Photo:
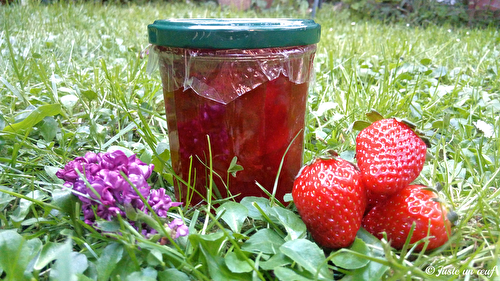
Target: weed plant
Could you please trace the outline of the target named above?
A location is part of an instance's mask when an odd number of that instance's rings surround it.
[[[373,108],[387,117],[405,118],[416,124],[431,141],[430,157],[417,181],[427,185],[443,184],[442,195],[458,214],[459,219],[448,244],[432,252],[414,253],[410,244],[402,252],[391,249],[387,241],[379,241],[361,229],[351,248],[335,251],[324,251],[310,239],[292,204],[287,208],[265,198],[246,198],[237,203],[229,199],[219,201],[219,206],[176,207],[172,212],[189,226],[190,236],[164,245],[146,239],[129,227],[125,219],[101,223],[99,232],[82,222],[78,202],[55,175],[67,162],[90,151],[96,152],[119,148],[156,167],[150,182],[153,188],[165,187],[173,195],[174,175],[170,166],[164,104],[159,73],[146,74],[147,62],[143,52],[148,45],[146,26],[156,19],[203,17],[308,17],[307,11],[283,4],[266,11],[238,12],[219,8],[214,2],[188,3],[169,2],[138,4],[55,3],[46,6],[30,2],[26,5],[1,6],[0,13],[0,277],[6,280],[328,280],[336,279],[355,280],[428,280],[437,279],[496,280],[500,277],[499,240],[500,103],[499,54],[500,33],[495,29],[457,29],[446,25],[421,27],[408,24],[383,24],[376,22],[357,22],[336,13],[328,3],[317,14],[316,20],[323,27],[315,63],[315,81],[310,90],[306,128],[305,163],[333,148],[346,160],[354,160],[354,142],[357,132],[349,129],[354,120],[365,119],[364,114]]]

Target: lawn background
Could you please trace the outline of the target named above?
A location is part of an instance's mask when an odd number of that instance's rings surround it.
[[[306,131],[306,162],[330,149],[337,150],[344,159],[353,160],[355,132],[348,130],[353,121],[367,118],[363,115],[372,108],[385,116],[409,119],[431,139],[430,157],[417,181],[426,185],[443,184],[441,195],[457,212],[459,219],[449,243],[436,251],[424,254],[412,253],[411,248],[398,252],[361,231],[353,248],[326,254],[308,238],[296,213],[262,200],[255,201],[270,215],[265,218],[250,201],[244,204],[228,203],[224,214],[219,209],[217,218],[202,208],[177,208],[172,212],[184,218],[192,235],[167,247],[145,240],[128,229],[126,223],[102,224],[102,229],[121,234],[103,235],[80,222],[78,205],[54,174],[68,162],[88,151],[98,152],[118,147],[130,153],[137,153],[144,162],[157,164],[150,185],[171,188],[173,176],[169,167],[163,99],[159,73],[147,74],[143,52],[148,45],[146,27],[156,19],[194,17],[309,17],[308,10],[299,4],[279,2],[270,10],[234,11],[220,8],[213,2],[154,2],[150,3],[69,3],[13,5],[0,7],[0,225],[0,277],[10,280],[42,280],[135,279],[139,278],[215,280],[250,280],[331,279],[333,269],[337,278],[360,280],[442,279],[442,275],[425,273],[429,267],[474,271],[470,274],[444,276],[453,279],[490,279],[476,272],[481,269],[494,269],[493,278],[499,277],[499,191],[500,110],[498,73],[500,34],[495,27],[456,27],[448,23],[419,25],[408,22],[386,23],[374,20],[361,20],[326,3],[314,19],[323,27],[315,63],[315,82],[310,90]]]

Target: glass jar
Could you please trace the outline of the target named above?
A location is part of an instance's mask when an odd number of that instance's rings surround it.
[[[158,20],[148,26],[149,40],[153,46],[150,59],[159,63],[164,95],[172,167],[181,180],[176,180],[175,187],[177,199],[192,205],[207,199],[207,192],[211,186],[213,196],[220,197],[236,196],[235,200],[239,201],[246,196],[268,196],[262,188],[283,202],[283,196],[292,190],[294,178],[302,165],[305,117],[309,81],[313,71],[313,62],[317,43],[320,37],[320,26],[312,20],[290,19],[179,19],[175,20]]]

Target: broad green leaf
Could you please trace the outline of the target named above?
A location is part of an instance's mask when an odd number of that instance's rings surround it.
[[[251,280],[251,274],[245,273],[239,273],[231,272],[228,268],[223,257],[220,256],[223,250],[223,244],[227,239],[222,231],[205,235],[195,234],[190,234],[189,239],[193,247],[193,254],[191,255],[191,259],[196,259],[207,267],[211,280]]]
[[[77,140],[82,141],[87,141],[91,135],[90,126],[82,125],[76,129],[76,133],[75,136]]]
[[[70,94],[71,95],[66,95],[61,97],[60,100],[61,104],[69,111],[71,112],[78,101],[78,97],[74,95]]]
[[[272,219],[276,219],[286,230],[288,234],[285,239],[286,241],[300,238],[304,238],[307,232],[306,226],[302,220],[297,214],[292,211],[278,206],[273,206],[269,211],[269,215]]]
[[[170,268],[160,272],[158,272],[158,281],[168,281],[172,280],[179,281],[189,281],[191,280],[188,275],[174,268]]]
[[[353,269],[360,268],[367,265],[371,261],[367,258],[359,257],[351,252],[356,252],[364,255],[369,256],[370,252],[369,248],[367,246],[363,240],[356,238],[353,244],[347,249],[341,249],[335,253],[331,260],[336,266],[346,269]]]
[[[72,275],[73,273],[71,269],[71,240],[68,239],[58,251],[58,256],[53,268],[50,272],[51,279],[56,280],[72,280]]]
[[[37,239],[34,239],[27,241],[19,234],[14,230],[5,230],[0,232],[0,266],[6,274],[6,278],[3,280],[26,280],[24,273],[30,261],[39,251],[41,247],[41,241]]]
[[[384,274],[389,268],[389,267],[373,261],[370,261],[367,265],[361,268],[356,269],[352,271],[347,275],[340,280],[344,281],[348,281],[352,280],[355,281],[359,280],[370,281],[376,281],[381,280]]]
[[[148,265],[153,266],[163,265],[164,267],[163,257],[162,253],[156,249],[151,249],[147,255],[146,260],[148,264]]]
[[[58,251],[56,260],[51,270],[50,274],[51,280],[76,280],[76,274],[81,274],[88,268],[88,264],[87,257],[83,254],[72,251],[72,239],[68,239],[62,246]]]
[[[47,174],[54,183],[58,183],[63,184],[64,182],[64,180],[63,179],[59,179],[56,175],[57,171],[61,169],[61,167],[57,167],[51,166],[46,165],[45,167],[44,165],[44,169]]]
[[[137,221],[139,218],[139,214],[137,209],[129,203],[125,203],[124,206],[126,217],[129,221]]]
[[[241,204],[235,202],[229,201],[220,206],[217,210],[218,215],[223,212],[223,214],[221,217],[231,229],[234,232],[239,233],[241,230],[243,224],[247,217],[248,213],[248,209]]]
[[[246,281],[252,279],[252,275],[248,273],[239,273],[231,272],[227,267],[225,263],[224,258],[218,256],[214,256],[210,257],[209,255],[205,254],[208,265],[211,280],[237,280]]]
[[[152,252],[160,252],[162,256],[162,261],[168,262],[169,266],[182,266],[183,261],[185,258],[185,256],[169,247],[163,246],[159,244],[149,243],[138,242],[137,247],[144,250],[148,250]],[[200,259],[198,253],[190,254],[189,259],[195,260]],[[150,258],[153,259],[153,257]]]
[[[292,202],[293,200],[293,198],[292,193],[286,193],[283,198],[284,202]]]
[[[16,208],[10,217],[13,221],[17,222],[21,222],[24,219],[31,209],[30,208],[33,202],[29,200],[24,199],[20,199],[18,208]],[[36,200],[40,200],[44,198],[46,195],[40,191],[38,190],[37,190],[29,192],[26,196],[32,198]]]
[[[154,110],[154,109],[150,103],[146,102],[142,102],[140,105],[141,112],[144,117],[148,117],[150,116],[150,112],[153,112]],[[142,92],[137,92],[140,93]]]
[[[27,251],[22,254],[25,254],[29,261],[33,260],[35,257],[41,250],[43,245],[41,240],[37,238],[32,238],[34,239],[27,240],[25,250]]]
[[[349,272],[349,274],[342,278],[343,281],[347,281],[354,280],[352,281],[361,280],[376,281],[381,279],[384,274],[389,268],[389,267],[374,261],[369,261],[367,265],[363,267],[355,269]],[[382,242],[363,228],[359,228],[361,229],[357,233],[357,237],[365,242],[365,243],[374,246],[369,248],[368,256],[380,258],[384,258],[385,255],[382,249]]]
[[[38,123],[48,116],[53,116],[59,114],[61,111],[61,104],[51,104],[45,105],[40,106],[34,110],[23,120],[19,122],[7,126],[2,130],[6,131],[13,132],[22,130],[34,127]]]
[[[140,272],[143,267],[138,263],[134,261],[132,257],[128,254],[131,251],[126,251],[123,255],[121,259],[114,265],[114,269],[110,274],[111,279],[117,279],[117,277],[123,277],[123,279],[128,276],[134,273],[135,272]],[[142,254],[141,256],[141,261],[142,259]],[[141,279],[137,279],[135,280],[139,280]]]
[[[293,261],[287,256],[282,253],[277,253],[279,254],[274,255],[266,261],[260,261],[259,264],[260,268],[264,269],[265,270],[274,270],[275,268],[284,266],[292,264]]]
[[[428,58],[425,58],[421,60],[420,63],[425,66],[429,66],[427,65],[431,64],[432,60]]]
[[[238,171],[242,171],[244,168],[240,165],[237,164],[237,158],[238,157],[234,156],[230,164],[228,169],[228,173],[230,173],[235,178]]]
[[[265,213],[267,213],[267,210],[270,206],[269,200],[263,197],[259,197],[249,196],[244,198],[239,202],[248,209],[248,216],[251,218],[259,220],[264,220],[264,218],[257,208],[256,209],[253,205],[254,203],[258,205],[264,212]]]
[[[97,279],[89,277],[87,275],[81,274],[76,274],[76,280],[79,281],[94,281]]]
[[[328,270],[327,265],[325,261],[325,257],[324,252],[320,249],[318,245],[306,239],[295,239],[287,242],[280,247],[281,252],[289,257],[294,261],[315,276],[317,274],[320,279],[325,280],[333,280],[333,273]]]
[[[320,104],[319,103],[318,108],[314,114],[319,117],[324,115],[324,113],[330,110],[336,109],[338,106],[338,104],[334,102],[324,102]]]
[[[72,252],[70,257],[71,257],[72,264],[71,262],[72,271],[73,273],[77,273],[77,274],[85,272],[86,269],[87,271],[88,265],[88,261],[86,255],[76,252]]]
[[[49,142],[53,140],[55,137],[57,133],[59,127],[57,121],[51,116],[47,116],[49,117],[45,117],[41,123],[40,130],[40,132],[45,141]]]
[[[62,251],[65,246],[65,244],[55,243],[48,241],[43,247],[41,251],[39,256],[36,259],[34,267],[35,270],[40,270],[44,268],[44,267],[54,260],[58,258]]]
[[[265,254],[275,254],[279,253],[280,246],[284,244],[285,240],[272,229],[265,228],[259,230],[246,241],[242,246],[242,250],[250,252],[257,253],[261,252]]]
[[[117,243],[112,243],[104,248],[102,254],[99,258],[96,263],[96,267],[98,274],[98,280],[108,280],[112,271],[114,270],[117,264],[121,260],[123,253],[123,246]]]
[[[442,120],[437,120],[432,123],[432,128],[439,129],[446,128],[447,124]]]
[[[29,93],[33,95],[37,95],[41,93],[43,90],[43,88],[39,87],[33,87],[29,89]]]
[[[324,132],[322,128],[317,128],[314,132],[314,133],[316,137],[316,138],[323,139],[327,138],[328,134]]]
[[[339,155],[339,157],[350,162],[354,163],[356,161],[355,158],[355,150],[344,150],[346,151],[342,151]]]
[[[121,227],[119,222],[116,219],[114,220],[109,221],[105,220],[98,220],[97,223],[97,228],[100,230],[107,232],[117,232]]]
[[[157,144],[156,151],[156,152],[160,157],[163,161],[168,161],[170,157],[169,148],[169,144],[165,142],[160,142]]]
[[[396,79],[399,80],[412,80],[413,78],[413,76],[408,73],[404,73],[400,74]]]
[[[223,232],[215,232],[217,233],[212,233],[204,235],[196,234],[192,234],[188,237],[193,247],[193,251],[199,250],[203,247],[209,256],[218,256],[221,249],[222,244],[226,241],[226,237],[225,237]]]
[[[473,123],[476,127],[479,130],[483,133],[486,138],[490,138],[494,136],[495,136],[495,130],[493,125],[486,122],[482,120],[478,120],[477,122],[473,122]]]
[[[238,252],[228,252],[224,258],[225,260],[226,265],[231,272],[240,273],[248,272],[252,271],[252,267],[249,263],[248,261],[250,261],[253,265],[253,261],[247,257],[242,254],[244,253]]]
[[[155,281],[157,280],[157,276],[158,274],[156,270],[150,267],[147,267],[139,271],[134,272],[127,276],[125,280],[131,281],[135,281],[139,280],[144,281]]]
[[[97,123],[92,123],[92,124],[90,127],[91,136],[100,144],[104,143],[104,141],[108,134],[107,129],[107,127],[99,124]]]
[[[153,157],[152,151],[148,149],[145,149],[143,153],[139,156],[139,159],[143,162],[147,164],[151,164],[152,160],[152,155]]]
[[[52,193],[52,197],[53,201],[52,202],[54,205],[59,207],[64,212],[71,215],[75,212],[75,204],[79,201],[77,197],[71,192],[73,191],[67,190],[55,189]]]
[[[280,281],[311,281],[311,279],[302,275],[299,274],[293,270],[289,268],[283,267],[276,267],[273,272]],[[330,280],[333,280],[333,276],[332,279]]]
[[[382,249],[382,245],[383,246],[380,240],[367,231],[362,227],[357,231],[356,237],[360,239],[365,242],[365,244],[377,246],[377,248]],[[379,256],[383,256],[384,254],[385,253],[381,250],[377,252],[378,257]]]
[[[21,223],[21,225],[24,226],[30,226],[34,224],[38,224],[44,222],[50,222],[51,220],[46,218],[40,217],[32,217],[34,218],[24,219]]]
[[[446,76],[447,72],[447,68],[442,66],[440,66],[433,70],[433,72],[431,74],[432,77],[436,78],[440,78],[444,76]]]
[[[91,90],[85,90],[81,91],[81,93],[83,96],[84,97],[90,101],[97,99],[98,96],[96,92]]]
[[[441,85],[435,86],[437,87],[431,86],[429,89],[429,93],[433,94],[431,95],[436,95],[437,97],[442,98],[446,96],[455,91],[455,86]]]
[[[159,173],[163,173],[164,164],[162,164],[170,159],[170,154],[169,147],[168,143],[164,142],[159,142],[156,148],[156,155],[153,155],[152,158],[151,163],[154,164],[154,170]]]
[[[0,211],[2,211],[10,202],[16,198],[16,197],[0,191]],[[5,186],[0,186],[0,190],[3,190],[1,189],[12,191],[11,188],[9,188]]]
[[[353,2],[351,6],[352,9],[355,10],[359,10],[364,7],[362,6],[365,5],[361,2],[356,2],[358,1],[354,2]]]

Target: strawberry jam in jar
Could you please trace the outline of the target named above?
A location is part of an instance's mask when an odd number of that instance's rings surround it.
[[[162,81],[172,167],[175,173],[175,190],[177,199],[191,205],[233,196],[237,202],[246,196],[268,196],[272,194],[283,203],[283,196],[292,190],[294,179],[302,165],[305,118],[309,81],[313,71],[313,62],[317,43],[320,37],[320,26],[311,20],[290,19],[179,19],[175,20],[158,20],[148,26],[149,41],[152,45],[148,67],[158,62]]]

